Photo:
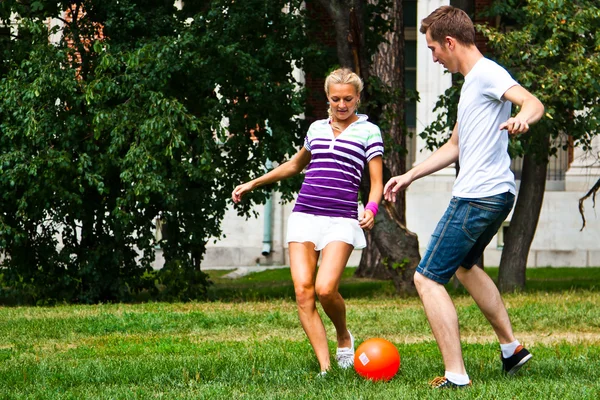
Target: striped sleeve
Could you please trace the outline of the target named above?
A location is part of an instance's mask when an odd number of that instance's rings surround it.
[[[304,147],[305,147],[307,151],[311,152],[310,141],[309,143],[308,134],[305,138],[304,143]]]
[[[307,151],[311,152],[312,150],[310,142],[311,135],[312,136],[314,122],[309,128],[305,137],[304,143],[304,147],[305,147]]]
[[[376,126],[373,127],[376,129],[371,130],[367,139],[367,144],[365,154],[366,152],[366,156],[367,162],[377,156],[382,156],[384,151],[383,142],[380,129]]]

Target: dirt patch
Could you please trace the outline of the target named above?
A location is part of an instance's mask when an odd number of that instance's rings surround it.
[[[38,343],[34,346],[35,352],[40,351],[46,353],[60,353],[75,349],[81,346],[102,347],[109,347],[116,342],[141,344],[146,343],[152,347],[153,343],[159,342],[164,337],[184,343],[200,344],[210,342],[247,342],[248,346],[252,346],[257,342],[263,343],[270,340],[289,341],[299,342],[308,340],[301,329],[278,329],[272,330],[267,333],[263,331],[239,330],[229,331],[225,338],[222,332],[216,332],[188,333],[179,335],[159,334],[146,335],[134,334],[113,334],[90,338],[84,338],[76,342],[62,342],[54,340]],[[600,346],[600,332],[584,332],[532,333],[517,333],[518,340],[526,346],[543,345],[552,345],[562,343],[574,345],[579,344],[595,346]],[[402,335],[386,334],[385,338],[396,344],[414,344],[434,341],[433,335]],[[461,336],[462,344],[482,344],[497,343],[497,336],[491,335],[466,334]],[[4,344],[0,346],[0,350],[12,349],[11,345]],[[329,339],[332,339],[333,333],[329,332]],[[365,340],[363,336],[356,339]]]
[[[559,343],[600,345],[600,332],[562,332],[558,333],[517,333],[517,339],[522,343],[529,346],[538,344],[549,345]],[[306,337],[300,328],[297,332],[292,332],[288,330],[272,331],[269,333],[253,334],[250,332],[235,331],[235,335],[232,331],[226,340],[235,342],[242,341],[264,341],[272,339],[300,341],[306,340]],[[420,343],[434,340],[433,335],[392,335],[385,335],[386,339],[395,343],[406,344]],[[495,335],[478,335],[471,334],[467,335],[462,335],[461,339],[463,343],[497,343],[497,339]],[[223,341],[223,336],[218,334],[198,335],[190,334],[187,338],[194,343],[199,343],[211,341]]]

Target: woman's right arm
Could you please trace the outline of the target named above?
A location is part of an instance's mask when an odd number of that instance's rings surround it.
[[[236,203],[242,200],[243,195],[253,190],[258,187],[276,182],[298,174],[307,166],[311,159],[311,153],[303,146],[300,151],[290,160],[280,165],[264,175],[253,180],[237,186],[232,193],[232,200]]]

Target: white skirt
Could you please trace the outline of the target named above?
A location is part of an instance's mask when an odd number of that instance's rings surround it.
[[[315,250],[320,252],[328,243],[336,241],[341,241],[350,244],[356,249],[361,249],[366,247],[366,240],[363,230],[360,228],[358,220],[349,218],[337,217],[320,216],[298,212],[292,212],[288,220],[286,242],[311,242],[315,244]]]

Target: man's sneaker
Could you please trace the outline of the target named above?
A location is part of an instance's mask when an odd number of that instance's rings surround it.
[[[429,382],[430,386],[435,389],[454,389],[465,388],[471,386],[471,381],[467,384],[462,385],[456,384],[450,381],[445,377],[441,376],[442,377],[437,377],[433,379],[433,380]]]
[[[524,364],[532,358],[532,355],[520,344],[515,350],[514,354],[508,358],[504,358],[501,353],[501,359],[503,364],[503,368],[504,372],[511,376],[515,374]]]
[[[348,331],[350,338],[351,342],[351,346],[346,348],[337,348],[336,355],[336,360],[340,368],[345,369],[352,367],[354,364],[354,339],[350,331]]]

